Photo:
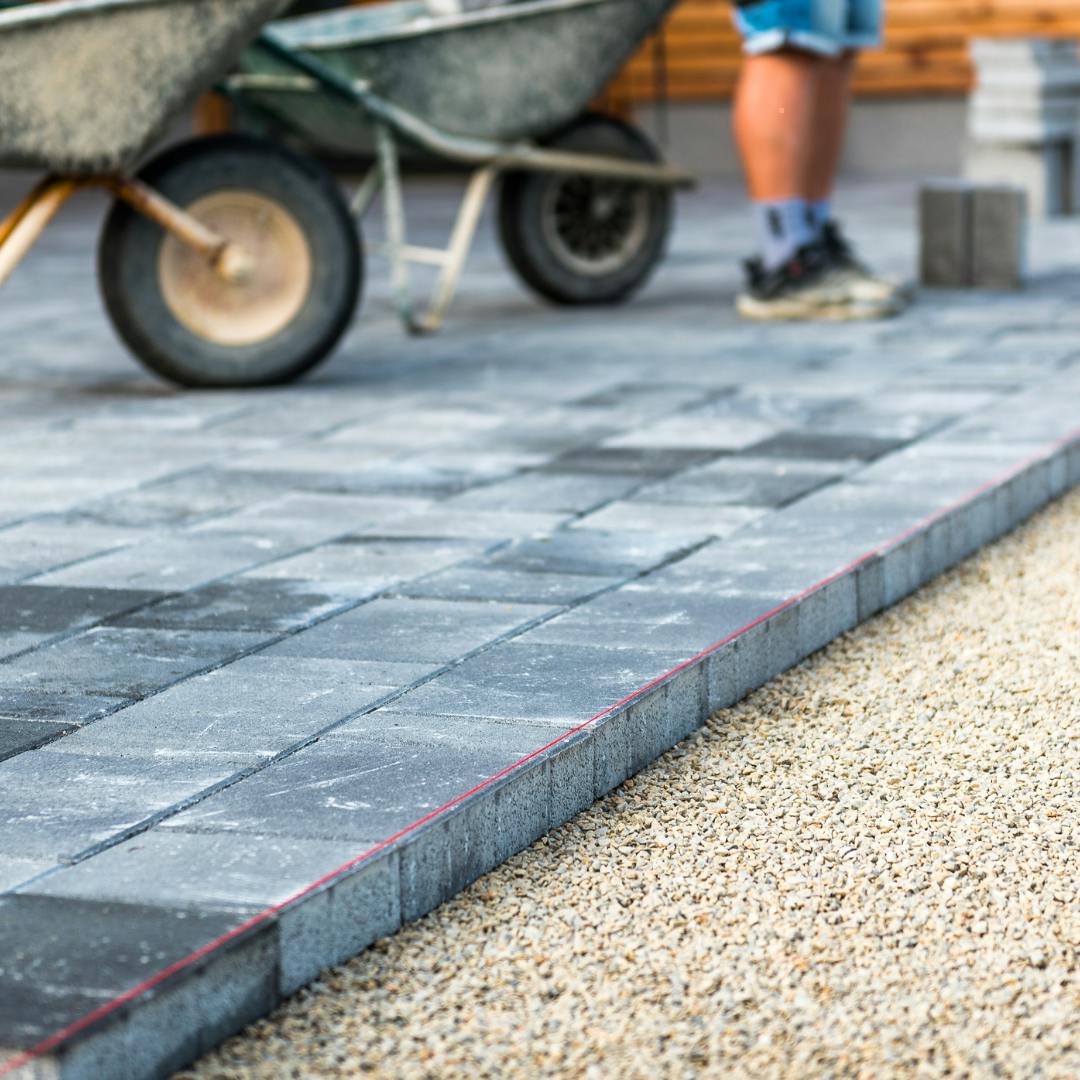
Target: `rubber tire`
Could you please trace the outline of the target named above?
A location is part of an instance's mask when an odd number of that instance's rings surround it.
[[[550,186],[565,182],[565,176],[525,172],[508,173],[501,184],[498,214],[499,235],[510,264],[525,284],[546,300],[562,305],[595,305],[620,303],[642,288],[665,257],[674,215],[674,200],[671,188],[654,186],[648,188],[646,237],[632,257],[616,270],[601,274],[584,274],[570,266],[550,244],[542,224],[543,207]],[[597,114],[587,114],[542,144],[552,148],[658,163],[663,158],[651,141],[640,131],[627,123]]]
[[[220,189],[248,190],[279,202],[295,217],[312,249],[314,277],[308,297],[299,314],[277,336],[254,345],[231,347],[203,339],[178,321],[165,302],[158,275],[160,249],[167,235],[161,227],[118,200],[105,221],[99,248],[99,280],[106,309],[121,338],[147,368],[173,383],[192,388],[243,388],[287,383],[308,372],[329,355],[351,323],[359,303],[363,281],[362,245],[357,227],[332,176],[320,164],[271,143],[242,135],[225,135],[187,141],[165,152],[140,171],[140,179],[183,208]]]

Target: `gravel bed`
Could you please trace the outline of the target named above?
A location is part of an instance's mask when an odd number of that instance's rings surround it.
[[[323,1077],[724,1077],[785,1078],[1080,1077],[1080,861],[1080,493],[1075,493],[1012,536],[725,713],[650,769],[423,920],[342,967],[188,1071],[184,1079]]]

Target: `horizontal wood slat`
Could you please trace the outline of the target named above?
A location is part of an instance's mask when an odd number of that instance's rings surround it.
[[[1080,38],[1080,2],[1076,0],[886,0],[886,29],[884,49],[864,52],[856,72],[856,93],[863,96],[967,93],[974,76],[967,53],[970,38],[984,36],[1047,36]],[[730,96],[739,70],[740,43],[731,23],[731,7],[725,0],[684,0],[672,16],[666,33],[670,96],[675,100],[711,100]],[[628,104],[650,100],[655,94],[654,52],[648,45],[630,64],[610,90],[611,99]]]

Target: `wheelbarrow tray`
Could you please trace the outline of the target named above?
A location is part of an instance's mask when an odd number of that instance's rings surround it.
[[[400,1],[280,21],[271,28],[279,41],[353,80],[366,82],[376,94],[447,134],[511,142],[548,135],[580,114],[678,0],[530,0],[448,16],[431,16],[423,3]],[[369,145],[368,125],[361,111],[317,92],[289,91],[284,82],[279,89],[246,85],[243,96],[289,127],[327,147],[347,152]],[[251,49],[240,62],[246,73],[289,76],[289,69],[263,50]]]
[[[119,171],[138,158],[199,93],[228,68],[259,29],[287,7],[289,0],[62,0],[50,3],[28,5],[0,12],[0,165],[37,168],[63,173],[98,174]]]

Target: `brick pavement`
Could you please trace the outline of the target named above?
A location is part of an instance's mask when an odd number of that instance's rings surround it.
[[[423,342],[401,338],[376,273],[366,312],[338,358],[303,385],[255,393],[175,393],[141,374],[110,336],[92,289],[93,203],[79,204],[0,299],[7,343],[0,393],[0,958],[0,1059],[30,1047],[555,740],[561,744],[248,931],[54,1051],[64,1076],[151,1076],[178,1065],[338,960],[425,911],[656,756],[705,718],[1007,528],[1080,477],[1077,443],[1059,444],[1077,425],[1080,225],[1039,226],[1033,287],[1021,294],[936,295],[893,324],[804,328],[740,326],[731,316],[736,258],[749,240],[735,191],[711,188],[685,201],[670,263],[636,304],[613,311],[547,311],[516,289],[486,237],[446,334]],[[886,267],[903,272],[913,263],[910,189],[854,187],[852,219]],[[422,227],[433,228],[447,202],[439,183],[420,191]],[[695,663],[582,731],[579,725],[696,656]],[[751,626],[706,659],[701,650]]]

